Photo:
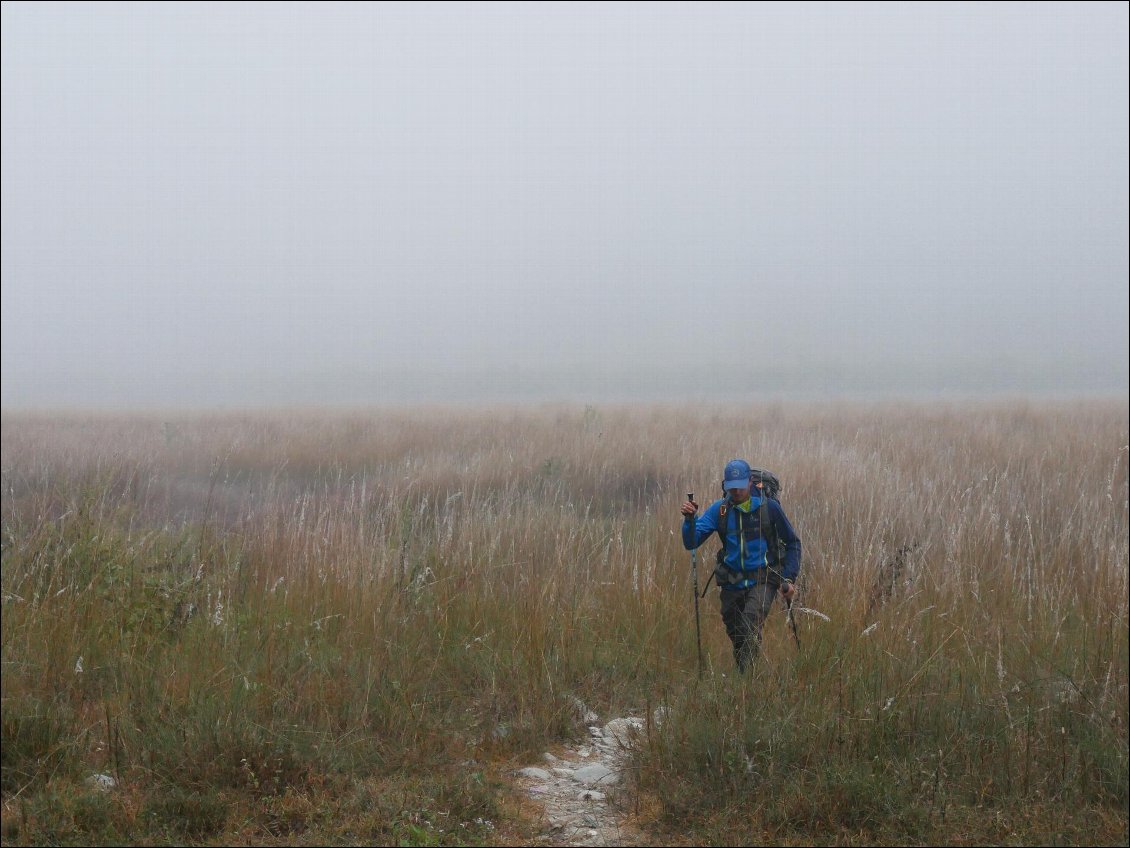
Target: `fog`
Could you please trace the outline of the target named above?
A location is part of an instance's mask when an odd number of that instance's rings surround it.
[[[346,4],[5,4],[2,8],[2,393],[3,408],[321,405],[430,401],[703,399],[858,394],[1126,394],[1128,379],[1128,4]]]

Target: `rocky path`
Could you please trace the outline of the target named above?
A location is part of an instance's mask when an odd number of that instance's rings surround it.
[[[589,738],[586,743],[568,747],[561,754],[544,753],[542,763],[519,770],[517,779],[527,795],[544,808],[543,829],[537,840],[539,844],[557,846],[622,846],[648,844],[642,834],[626,822],[624,814],[614,802],[615,791],[621,781],[621,770],[626,750],[644,726],[644,720],[636,717],[615,718],[602,726],[594,723],[589,726]],[[596,715],[585,716],[595,722]]]

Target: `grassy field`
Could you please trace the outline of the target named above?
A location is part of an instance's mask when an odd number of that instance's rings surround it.
[[[762,408],[562,408],[152,417],[4,414],[2,425],[2,835],[3,843],[518,844],[536,833],[507,776],[555,743],[585,734],[575,698],[606,716],[665,712],[641,740],[617,803],[660,844],[1127,844],[1128,607],[1127,402],[780,406]],[[736,455],[775,471],[785,484],[781,501],[805,543],[800,604],[823,615],[798,614],[799,651],[778,608],[768,622],[762,661],[748,680],[734,680],[715,589],[703,603],[704,675],[698,677],[689,559],[678,538],[680,500],[691,489],[707,504],[726,461]],[[700,581],[706,578],[715,544],[701,549]],[[109,775],[118,785],[104,793],[88,778]]]

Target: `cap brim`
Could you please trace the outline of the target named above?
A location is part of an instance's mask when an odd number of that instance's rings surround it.
[[[737,480],[725,481],[723,485],[723,489],[744,489],[750,487],[750,479]]]

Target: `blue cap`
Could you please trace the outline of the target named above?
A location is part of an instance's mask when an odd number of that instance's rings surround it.
[[[723,485],[724,489],[743,489],[749,487],[752,474],[752,470],[748,463],[743,460],[736,459],[729,462],[725,468],[724,474]]]

